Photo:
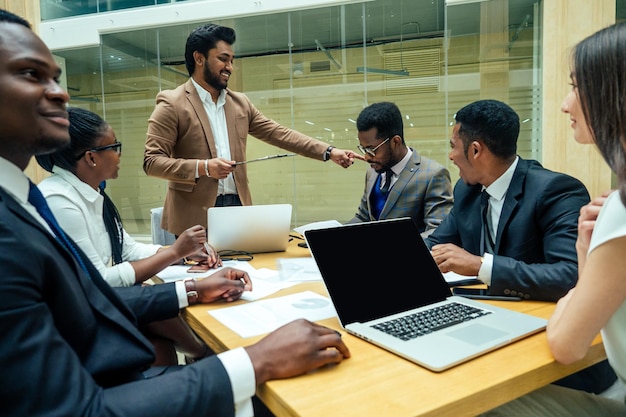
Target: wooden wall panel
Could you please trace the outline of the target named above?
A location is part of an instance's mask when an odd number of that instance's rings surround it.
[[[584,182],[593,198],[611,187],[611,172],[597,151],[588,145],[580,145],[574,141],[568,117],[560,111],[560,105],[570,89],[569,64],[571,49],[578,41],[615,21],[615,0],[552,0],[543,2],[544,11],[543,32],[543,96],[542,100],[543,164],[550,169],[568,173]]]

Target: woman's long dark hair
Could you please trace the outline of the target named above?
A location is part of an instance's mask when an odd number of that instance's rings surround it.
[[[118,264],[123,262],[122,256],[123,242],[123,226],[120,215],[116,207],[105,191],[105,184],[101,184],[100,188],[100,192],[104,199],[103,210],[103,220],[111,243],[113,264]]]
[[[618,187],[622,203],[626,206],[626,23],[620,23],[608,27],[599,31],[580,42],[574,49],[572,63],[572,73],[574,81],[578,89],[578,94],[583,113],[593,136],[594,141],[606,162],[615,173],[618,179]]]
[[[99,139],[110,125],[98,115],[83,108],[68,108],[70,125],[69,129],[70,139],[69,144],[50,154],[36,156],[36,161],[46,170],[52,173],[55,166],[65,169],[75,174],[78,160],[87,151],[97,146]],[[103,212],[103,220],[111,242],[113,262],[115,264],[122,262],[123,233],[123,225],[118,211],[114,204],[104,190],[105,183],[100,185],[100,192],[104,199]]]

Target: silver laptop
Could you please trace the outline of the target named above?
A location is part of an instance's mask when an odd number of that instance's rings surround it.
[[[218,251],[238,251],[252,253],[272,252],[285,251],[287,247],[291,228],[291,218],[292,208],[291,204],[271,204],[265,205],[210,207],[207,212],[207,241]]]
[[[310,250],[317,264],[341,325],[348,332],[429,369],[439,372],[544,329],[547,323],[544,319],[452,295],[450,289],[411,219],[404,218],[340,226],[333,228],[310,230],[305,233]]]

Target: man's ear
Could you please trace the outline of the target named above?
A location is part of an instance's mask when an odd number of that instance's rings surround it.
[[[470,145],[470,154],[474,156],[475,158],[482,150],[482,145],[481,143],[477,141],[473,141]]]
[[[204,62],[205,58],[205,56],[199,52],[198,51],[194,51],[193,54],[194,61],[196,65],[202,66]]]

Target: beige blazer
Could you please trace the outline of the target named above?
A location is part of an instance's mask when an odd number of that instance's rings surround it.
[[[196,161],[218,157],[208,116],[193,84],[190,80],[174,89],[162,91],[156,96],[156,106],[149,120],[145,147],[143,168],[147,175],[169,180],[165,199],[161,227],[174,234],[179,235],[188,228],[197,224],[207,226],[206,211],[213,206],[217,198],[218,180],[203,175],[195,179]],[[227,89],[225,112],[232,160],[242,161],[246,159],[246,147],[248,134],[267,143],[313,159],[323,160],[323,155],[329,144],[284,127],[263,115],[243,93],[238,93]],[[252,199],[248,183],[247,168],[245,164],[237,166],[233,174],[238,194],[244,205],[252,205]]]

